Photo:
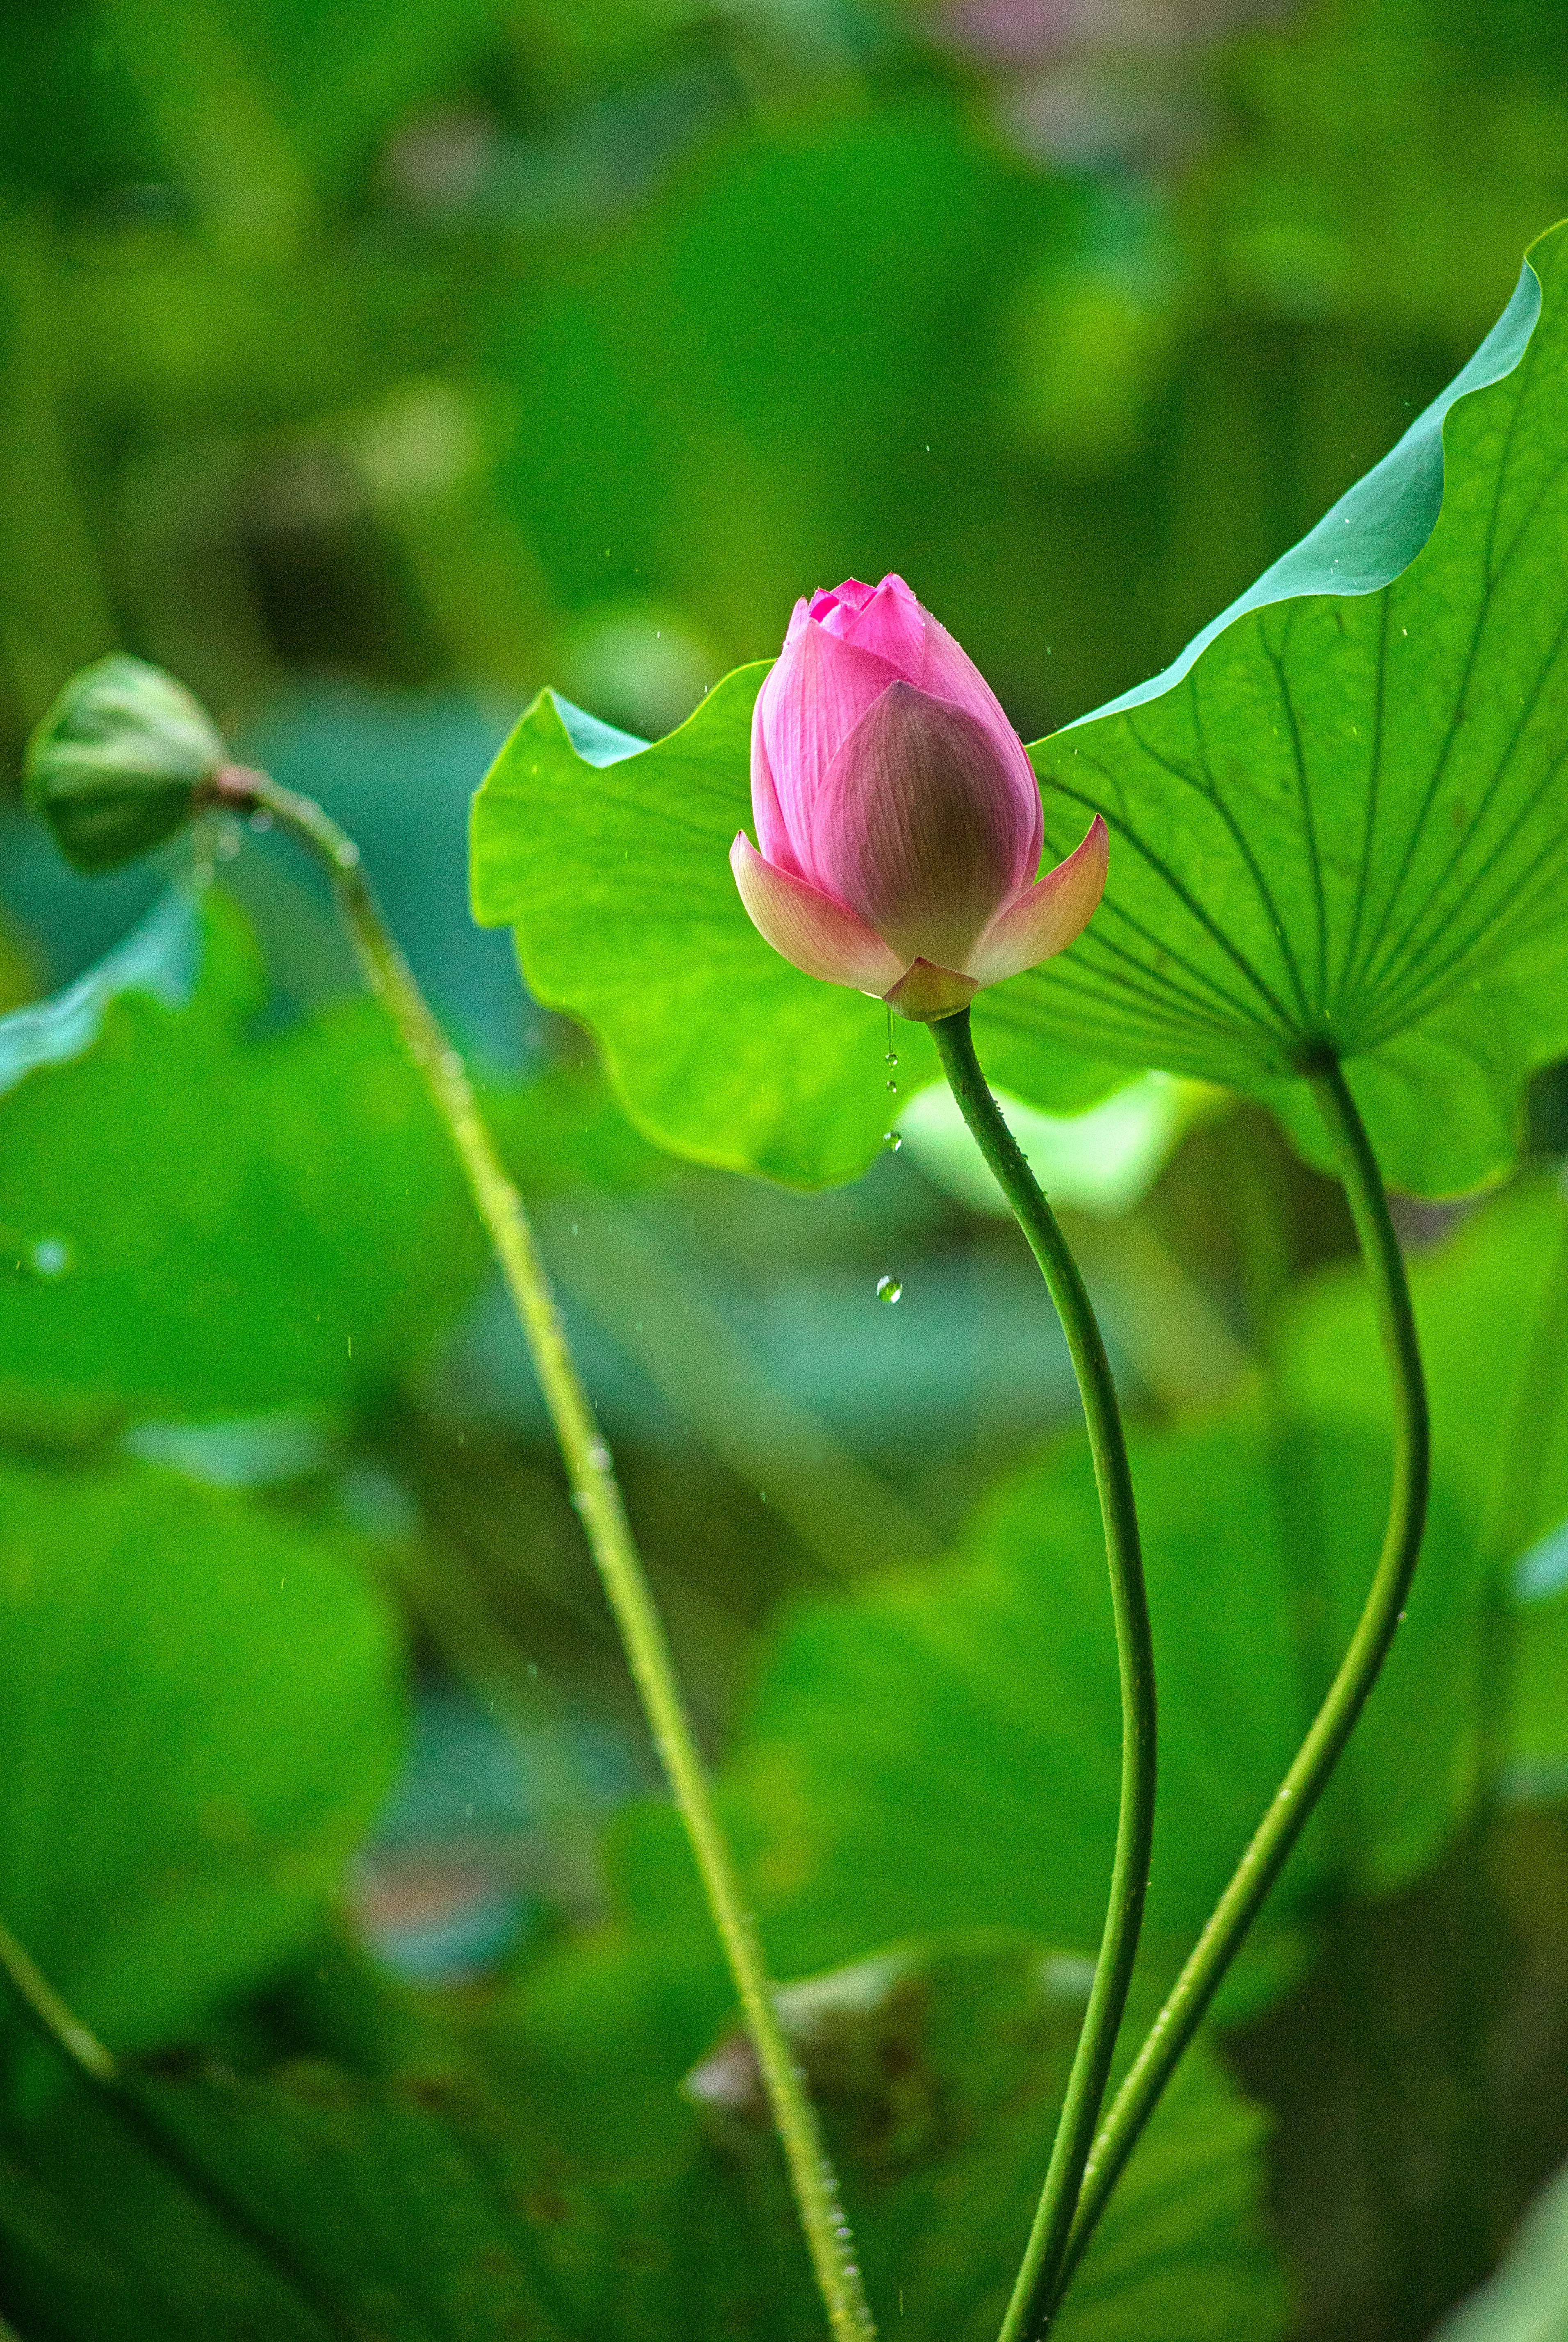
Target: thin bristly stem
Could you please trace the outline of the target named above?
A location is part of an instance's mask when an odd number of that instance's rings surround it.
[[[0,1970],[19,2003],[38,2030],[95,2087],[117,2089],[121,2077],[117,2059],[66,2004],[7,1925],[0,1921]]]
[[[1359,1241],[1393,1386],[1395,1446],[1390,1507],[1383,1545],[1366,1602],[1344,1658],[1296,1756],[1114,2100],[1090,2156],[1060,2277],[1057,2298],[1065,2291],[1114,2187],[1184,2048],[1193,2037],[1239,1947],[1313,1811],[1363,1709],[1401,1621],[1420,1550],[1427,1500],[1430,1442],[1426,1395],[1407,1279],[1376,1159],[1340,1065],[1330,1057],[1304,1068],[1331,1136]]]
[[[1062,1230],[996,1105],[978,1065],[967,1008],[931,1027],[953,1092],[1036,1258],[1063,1325],[1078,1382],[1100,1499],[1117,1639],[1122,1701],[1122,1758],[1120,1813],[1106,1917],[1087,2005],[1039,2206],[999,2342],[1033,2342],[1047,2330],[1083,2175],[1107,2081],[1134,1967],[1148,1879],[1155,1790],[1156,1723],[1154,1663],[1133,1487],[1114,1380],[1091,1302]]]
[[[579,1511],[670,1786],[685,1826],[713,1918],[724,1950],[784,2155],[812,2263],[836,2342],[874,2342],[874,2331],[836,2184],[799,2066],[787,2041],[684,1702],[667,1638],[629,1526],[610,1455],[576,1368],[521,1196],[502,1165],[462,1059],[441,1029],[381,915],[353,842],[314,801],[284,788],[264,774],[232,766],[217,775],[212,792],[217,803],[267,813],[324,861],[369,983],[382,998],[449,1132],[527,1341]]]

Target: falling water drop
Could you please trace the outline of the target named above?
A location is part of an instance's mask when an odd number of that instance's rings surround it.
[[[875,1288],[876,1298],[889,1306],[898,1303],[902,1296],[903,1287],[900,1280],[890,1274],[884,1274],[878,1279]]]
[[[31,1245],[26,1256],[28,1266],[36,1276],[45,1278],[53,1278],[64,1274],[72,1267],[74,1260],[73,1249],[67,1239],[58,1236],[39,1237]]]
[[[898,1086],[895,1079],[890,1076],[886,1080],[885,1086],[888,1093],[897,1095]]]
[[[897,1129],[889,1129],[883,1134],[883,1146],[888,1152],[896,1153],[901,1149],[903,1143],[902,1134]]]

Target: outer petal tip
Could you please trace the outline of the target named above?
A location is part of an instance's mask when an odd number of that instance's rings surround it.
[[[786,960],[813,977],[881,996],[899,978],[904,965],[882,937],[847,906],[764,859],[743,832],[737,834],[730,852],[731,867],[745,910],[764,939]]]
[[[1103,817],[1096,814],[1084,839],[1074,852],[1020,895],[994,918],[966,960],[967,972],[982,986],[994,984],[1034,966],[1068,946],[1084,929],[1102,899],[1108,869],[1108,832]]]

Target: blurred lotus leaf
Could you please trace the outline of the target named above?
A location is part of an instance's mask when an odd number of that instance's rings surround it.
[[[1495,1712],[1483,1723],[1503,1792],[1513,1799],[1560,1797],[1568,1780],[1568,1208],[1560,1182],[1537,1174],[1517,1183],[1411,1259],[1411,1281],[1431,1399],[1434,1456],[1439,1475],[1462,1500],[1492,1584],[1484,1694]],[[1292,1298],[1281,1328],[1280,1367],[1292,1402],[1320,1419],[1385,1432],[1391,1410],[1380,1344],[1363,1281],[1342,1267],[1323,1273]]]
[[[480,1274],[484,1248],[447,1139],[376,1002],[360,998],[263,1041],[245,1036],[265,996],[265,979],[242,915],[218,894],[170,897],[109,961],[56,1000],[0,1020],[0,1418],[50,1437],[93,1434],[131,1416],[242,1415],[276,1406],[351,1406],[397,1379],[456,1310]]]
[[[640,1947],[569,1947],[465,2032],[468,2055],[375,2079],[304,2061],[254,2077],[139,2078],[137,2091],[253,2221],[252,2247],[238,2246],[78,2095],[58,2117],[11,2139],[0,2224],[18,2317],[43,2311],[64,2342],[96,2342],[107,2302],[127,2342],[206,2342],[219,2302],[240,2332],[263,2327],[296,2342],[373,2331],[387,2342],[480,2342],[525,2333],[542,2342],[718,2342],[741,2331],[794,2337],[821,2323],[775,2145],[739,2094],[720,2104],[699,2073],[680,2087],[727,2008],[722,1971],[684,1980]],[[864,1969],[790,1988],[794,2006],[816,2011],[804,2043],[880,2319],[913,2342],[988,2342],[1006,2299],[1082,2010],[1082,1967],[1013,1937],[987,1946],[908,1947]],[[1263,2342],[1282,2331],[1285,2290],[1261,2224],[1260,2120],[1202,2050],[1192,2055],[1133,2163],[1056,2330],[1072,2342],[1228,2342],[1237,2332]]]
[[[399,1640],[391,1612],[367,1582],[359,1554],[255,1506],[134,1464],[82,1471],[0,1466],[0,1618],[11,1660],[0,1686],[0,1914],[54,1982],[115,2048],[165,2046],[285,1964],[319,1922],[346,1857],[384,1795],[399,1746],[402,1717]]]
[[[1118,1697],[1101,1532],[1088,1455],[1072,1440],[1000,1483],[946,1564],[888,1573],[846,1603],[803,1608],[779,1636],[726,1773],[733,1826],[747,1851],[751,1891],[778,1956],[797,1969],[846,1957],[916,1926],[1026,1926],[1086,1952],[1098,1941],[1117,1809]],[[1194,1939],[1298,1744],[1363,1602],[1385,1505],[1388,1461],[1381,1437],[1333,1425],[1275,1424],[1244,1406],[1198,1426],[1138,1434],[1133,1444],[1161,1692],[1161,1790],[1144,1948],[1151,1967],[1173,1970]],[[1440,1855],[1467,1808],[1477,1728],[1473,1649],[1485,1574],[1463,1512],[1440,1491],[1408,1616],[1356,1737],[1269,1904],[1259,1940],[1295,1927],[1335,1899],[1385,1891],[1417,1876]]]
[[[1431,2342],[1558,2342],[1568,2330],[1568,2171],[1561,2171],[1543,2188],[1528,2212],[1501,2267],[1483,2287],[1441,2324]]]

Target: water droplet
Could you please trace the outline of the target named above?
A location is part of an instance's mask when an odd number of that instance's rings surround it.
[[[897,1066],[898,1061],[897,1053],[890,1047],[885,1053],[884,1061],[890,1067]]]
[[[902,1134],[895,1129],[889,1129],[883,1134],[883,1146],[890,1152],[895,1153],[901,1149],[903,1143]]]
[[[68,1240],[59,1236],[50,1236],[38,1238],[33,1243],[27,1254],[27,1264],[35,1274],[44,1278],[52,1278],[66,1273],[74,1264],[74,1251]]]
[[[885,1087],[888,1093],[896,1095],[898,1086],[896,1081],[891,1076],[886,1080]]]
[[[454,1049],[448,1049],[443,1053],[440,1062],[442,1073],[449,1078],[455,1078],[464,1071],[464,1060],[460,1053]]]
[[[607,1446],[601,1442],[594,1442],[587,1449],[586,1461],[593,1469],[599,1471],[607,1470],[611,1464],[611,1456]]]
[[[902,1296],[903,1287],[900,1280],[894,1276],[885,1274],[878,1279],[875,1288],[876,1298],[890,1306],[898,1302]]]
[[[240,853],[242,841],[236,830],[231,826],[226,826],[218,834],[215,849],[217,860],[226,862],[234,860]]]
[[[271,829],[274,825],[274,817],[271,812],[264,807],[258,807],[249,815],[249,826],[255,833],[264,834]]]
[[[361,859],[358,847],[352,840],[345,839],[336,846],[334,858],[338,867],[348,869],[356,866]]]

